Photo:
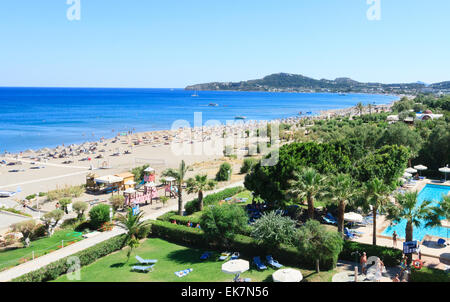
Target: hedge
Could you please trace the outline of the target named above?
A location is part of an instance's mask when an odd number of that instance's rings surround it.
[[[239,187],[235,187],[226,189],[222,191],[208,195],[202,199],[205,207],[209,205],[218,204],[220,201],[233,196],[245,190],[245,188],[241,186]],[[185,204],[186,215],[190,215],[198,211],[198,200],[197,198],[191,201],[190,201]]]
[[[123,245],[125,235],[122,234],[107,240],[80,252],[77,253],[54,262],[44,267],[21,276],[12,280],[14,282],[43,282],[53,280],[66,273],[70,266],[67,262],[68,258],[75,256],[79,258],[81,267],[90,264],[99,259],[122,248],[122,243]]]
[[[360,243],[352,241],[345,241],[344,244],[343,250],[339,256],[339,259],[344,260],[353,261],[357,260],[359,262],[359,256],[352,255],[353,252],[358,252],[362,255],[362,252],[366,252],[367,257],[376,256],[382,259],[383,263],[387,266],[393,267],[399,265],[401,261],[402,257],[402,251],[397,249],[386,247]]]
[[[297,248],[289,246],[282,245],[278,250],[269,252],[265,248],[254,241],[251,237],[238,234],[231,243],[231,246],[227,247],[239,252],[251,258],[255,256],[261,256],[264,260],[266,255],[270,254],[281,263],[288,265],[310,269],[315,269],[315,261],[304,256]],[[200,229],[187,227],[183,225],[176,225],[166,221],[154,221],[152,224],[152,236],[164,239],[171,242],[178,244],[193,246],[197,248],[211,249],[221,251],[225,248],[221,243],[216,243],[208,241],[205,237],[204,232]],[[329,270],[335,268],[338,258],[320,262],[320,268],[324,270]]]
[[[175,213],[171,212],[171,215],[167,215],[167,213],[157,218],[157,220],[171,222],[174,220],[178,223],[177,224],[183,225],[187,225],[188,222],[190,222],[195,226],[200,223],[200,219],[199,218],[183,216],[178,215]]]

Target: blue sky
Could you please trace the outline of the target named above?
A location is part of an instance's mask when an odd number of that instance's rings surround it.
[[[225,1],[205,0],[81,0],[81,20],[69,21],[65,14],[70,5],[64,0],[0,0],[0,86],[66,86],[89,87],[182,87],[191,84],[215,81],[236,81],[260,78],[268,74],[280,72],[296,73],[317,78],[349,77],[361,81],[375,81],[384,83],[425,81],[429,83],[450,80],[450,17],[450,0],[381,0],[381,21],[369,21],[365,14],[370,7],[365,0],[229,0]]]

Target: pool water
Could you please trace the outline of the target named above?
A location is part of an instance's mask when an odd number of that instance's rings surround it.
[[[450,186],[443,186],[439,185],[427,184],[422,190],[419,194],[416,206],[420,206],[425,200],[432,201],[432,205],[437,205],[443,200],[443,196],[449,194],[450,190]],[[413,226],[413,240],[422,241],[425,235],[428,235],[445,238],[449,238],[450,233],[448,228],[444,227],[440,227],[426,228],[423,222],[419,227]],[[405,239],[406,220],[404,219],[395,225],[387,227],[383,232],[382,235],[387,236],[392,236],[394,229],[397,233],[399,238]]]

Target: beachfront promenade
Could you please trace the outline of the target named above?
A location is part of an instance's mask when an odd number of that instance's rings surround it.
[[[7,270],[0,272],[0,282],[7,282],[27,273],[34,271],[56,261],[79,252],[118,235],[125,233],[125,230],[119,227],[114,227],[112,231],[104,232],[100,232],[95,236],[85,239],[66,247],[55,251],[49,254],[40,257]],[[165,207],[159,208],[146,214],[143,219],[146,220],[153,220],[167,212],[178,210],[178,200],[174,199],[175,202]],[[204,196],[206,196],[223,190],[229,188],[239,186],[243,186],[243,181],[236,182],[216,190],[205,192]],[[185,195],[185,193],[183,206],[187,202],[196,197],[196,194]]]

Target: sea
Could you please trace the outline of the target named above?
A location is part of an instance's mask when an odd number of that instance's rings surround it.
[[[180,128],[173,125],[191,126],[233,123],[236,116],[245,116],[245,121],[254,120],[272,120],[298,116],[299,112],[312,115],[317,114],[322,110],[347,108],[354,106],[359,102],[366,104],[387,104],[399,98],[389,95],[310,93],[239,92],[233,91],[189,91],[182,89],[139,89],[117,88],[19,88],[0,87],[0,153],[9,152],[13,153],[46,147],[52,148],[63,144],[67,145],[95,141],[101,138],[111,138],[120,133],[153,131]]]

